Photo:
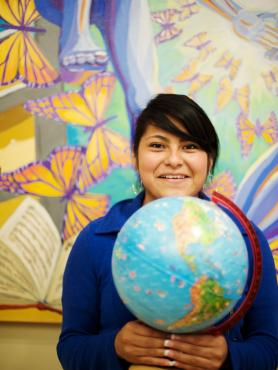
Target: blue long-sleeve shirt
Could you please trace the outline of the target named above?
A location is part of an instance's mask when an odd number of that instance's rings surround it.
[[[129,364],[119,358],[116,354],[114,347],[114,340],[117,333],[128,321],[135,319],[122,302],[114,286],[111,268],[111,260],[114,243],[118,233],[125,222],[142,204],[144,195],[142,193],[134,199],[121,201],[112,207],[106,216],[92,222],[79,234],[68,260],[64,275],[62,303],[63,303],[63,319],[62,330],[57,348],[58,356],[64,370],[123,370],[128,368]],[[225,334],[227,339],[229,350],[229,368],[233,370],[275,370],[278,365],[278,293],[273,258],[267,242],[262,232],[256,226],[256,230],[260,243],[263,262],[262,276],[258,293],[252,306],[243,319]],[[249,241],[242,227],[232,214],[226,211],[229,215],[238,225],[249,249]]]

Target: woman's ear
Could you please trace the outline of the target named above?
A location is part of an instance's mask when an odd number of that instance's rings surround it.
[[[211,171],[213,167],[213,160],[211,156],[208,156],[208,169],[207,173],[209,174]]]

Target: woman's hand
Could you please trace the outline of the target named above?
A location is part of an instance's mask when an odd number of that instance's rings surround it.
[[[169,367],[173,366],[172,360],[165,358],[165,340],[169,340],[170,335],[149,327],[139,321],[130,321],[117,333],[114,344],[117,355],[121,358],[132,364],[139,364],[156,366]]]
[[[227,357],[228,351],[227,343],[225,337],[222,335],[214,336],[216,335],[198,334],[177,334],[170,336],[172,337],[163,343],[169,349],[164,352],[164,355],[175,362],[171,364],[176,368],[190,370],[215,370],[220,369]]]

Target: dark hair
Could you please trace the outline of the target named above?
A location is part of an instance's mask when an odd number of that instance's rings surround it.
[[[150,124],[155,126],[184,139],[192,141],[199,145],[213,160],[212,171],[213,172],[219,153],[220,148],[218,136],[213,125],[204,110],[194,101],[185,95],[175,94],[158,94],[157,96],[150,100],[145,109],[140,114],[137,119],[133,144],[133,152],[137,158],[139,144],[142,137]],[[174,119],[182,125],[186,131],[186,133],[175,124],[170,118]]]

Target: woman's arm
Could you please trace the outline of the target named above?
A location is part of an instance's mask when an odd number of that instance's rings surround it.
[[[100,292],[98,288],[99,284],[96,268],[102,263],[101,256],[92,245],[94,237],[87,227],[80,234],[73,248],[68,260],[64,275],[62,303],[63,303],[63,319],[62,330],[57,348],[58,356],[64,370],[85,370],[106,369],[121,370],[127,368],[125,362],[119,359],[115,352],[114,345],[115,336],[118,330],[117,328],[100,331],[100,322],[101,318],[100,311]],[[106,308],[110,310],[113,316],[113,307]]]
[[[229,351],[233,370],[275,370],[278,365],[278,291],[273,258],[267,241],[262,232],[256,226],[256,231],[260,242],[262,253],[262,274],[259,291],[252,306],[240,324],[230,331],[227,338]]]

